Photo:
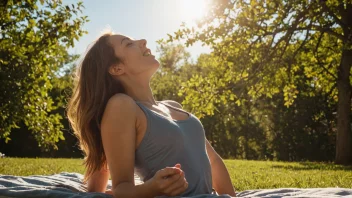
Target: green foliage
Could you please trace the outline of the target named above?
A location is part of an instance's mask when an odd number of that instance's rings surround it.
[[[161,67],[166,68],[172,68],[176,70],[183,64],[187,64],[189,62],[190,54],[190,53],[186,51],[184,47],[180,44],[176,45],[169,44],[164,40],[162,39],[157,41],[158,45],[156,51],[160,53],[160,58],[159,60]]]
[[[182,96],[177,94],[175,90],[179,90],[181,83],[187,81],[190,77],[191,70],[187,70],[192,66],[189,59],[191,55],[185,49],[182,45],[168,44],[163,40],[159,40],[158,43],[157,50],[160,54],[159,62],[160,66],[159,70],[155,73],[151,81],[151,85],[153,92],[154,97],[155,95],[156,100],[172,100],[180,102],[184,99]]]
[[[329,99],[330,95],[326,93],[324,89],[318,89],[312,83],[317,81],[308,76],[304,75],[304,65],[296,63],[291,70],[295,72],[295,76],[290,76],[285,67],[269,71],[274,72],[274,76],[260,74],[262,81],[250,79],[250,72],[235,61],[224,66],[221,57],[213,54],[201,54],[195,63],[181,64],[179,68],[173,67],[163,67],[153,77],[151,85],[153,92],[157,99],[168,99],[175,100],[181,103],[184,109],[190,111],[202,121],[208,139],[219,154],[224,158],[295,161],[304,160],[329,161],[333,159],[335,146],[335,137],[336,119],[333,115],[335,109],[336,101]],[[248,65],[249,60],[241,59],[240,55],[237,59]],[[298,57],[304,59],[305,54],[303,53]],[[283,83],[290,80],[295,84]],[[162,60],[168,56],[161,56]],[[170,44],[170,48],[176,47]],[[248,82],[258,82],[253,84]],[[295,49],[294,45],[290,48]]]
[[[295,79],[298,74],[297,69],[304,68],[306,76],[314,78],[314,85],[324,89],[328,93],[336,92],[334,84],[336,84],[337,68],[340,62],[342,49],[351,46],[351,41],[344,37],[342,29],[349,27],[345,25],[346,16],[342,14],[341,5],[336,1],[328,1],[324,3],[309,3],[305,1],[269,1],[214,1],[211,14],[207,18],[200,22],[199,26],[206,27],[203,31],[194,32],[190,27],[185,27],[170,35],[170,41],[186,37],[188,42],[200,41],[213,47],[214,55],[220,58],[217,68],[219,71],[216,78],[208,76],[207,78],[211,84],[216,84],[219,78],[226,76],[232,76],[225,82],[230,82],[234,85],[242,81],[249,85],[249,94],[255,98],[263,94],[270,97],[280,91],[284,92],[285,106],[291,106],[298,92],[295,88]],[[350,3],[345,2],[345,6],[350,7]],[[205,106],[204,111],[210,112]]]
[[[0,110],[1,114],[0,123],[0,138],[5,139],[8,143],[11,129],[18,127],[19,122],[24,122],[30,131],[32,132],[40,147],[47,151],[51,147],[57,150],[56,142],[64,139],[61,130],[63,126],[60,121],[63,116],[52,112],[63,103],[58,103],[49,95],[49,91],[53,88],[57,77],[56,72],[71,59],[67,52],[67,47],[73,47],[75,41],[86,32],[81,29],[82,25],[88,21],[86,16],[79,16],[83,7],[82,2],[70,5],[65,5],[60,1],[43,1],[8,1],[5,5],[0,7],[0,22],[1,26],[0,41],[0,61],[1,67],[0,74],[1,78],[0,97]]]
[[[225,105],[233,99],[238,106],[249,104],[254,105],[265,97],[270,98],[275,97],[275,102],[288,108],[286,112],[292,111],[294,103],[300,98],[306,100],[324,98],[321,109],[328,105],[332,110],[338,101],[350,101],[351,94],[347,94],[342,98],[338,99],[338,93],[351,93],[351,75],[345,80],[345,72],[339,74],[339,70],[351,73],[351,61],[342,62],[352,54],[352,25],[350,21],[352,10],[352,1],[296,1],[282,0],[266,1],[224,0],[222,1],[214,1],[208,16],[198,24],[199,31],[194,31],[194,27],[182,27],[173,35],[169,34],[169,42],[181,39],[186,39],[185,45],[191,45],[195,42],[199,41],[210,46],[213,50],[211,57],[217,63],[210,63],[212,69],[204,75],[194,75],[190,81],[184,83],[179,95],[186,94],[183,104],[188,105],[201,117],[214,115],[214,111],[222,113],[218,105]],[[343,146],[339,146],[338,152],[346,154],[346,148],[352,148],[351,133],[351,125],[342,123],[350,123],[351,102],[340,102],[338,110],[341,114],[338,128],[342,135],[339,142]],[[351,163],[352,155],[344,155],[343,163]],[[343,111],[347,104],[349,111]],[[283,102],[279,101],[278,97],[282,97]],[[338,82],[341,86],[338,91]],[[249,143],[246,137],[244,141]],[[224,108],[235,108],[232,106]],[[330,126],[329,130],[334,129]],[[317,110],[315,113],[320,114]],[[280,132],[285,135],[284,131]]]

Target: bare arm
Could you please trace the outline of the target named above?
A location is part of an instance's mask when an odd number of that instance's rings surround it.
[[[236,196],[235,190],[233,186],[231,181],[230,176],[224,163],[220,156],[218,155],[207,139],[206,140],[206,147],[209,158],[211,163],[212,179],[213,188],[220,194],[228,194],[232,196]]]
[[[112,180],[112,193],[114,197],[134,197],[138,198],[143,197],[154,197],[158,194],[153,191],[150,180],[140,185],[135,186],[134,179],[134,169],[135,145],[136,133],[135,129],[136,117],[136,104],[129,96],[121,94],[115,94],[108,102],[102,118],[101,127],[101,132],[104,149]],[[104,185],[101,185],[101,189],[106,188],[105,183],[106,176],[100,180],[104,180]]]
[[[105,168],[98,171],[94,172],[88,182],[88,192],[99,192],[108,194],[113,195],[113,191],[112,190],[108,190],[106,189],[110,174],[110,172],[108,168]]]
[[[109,171],[106,166],[100,170],[94,172],[88,182],[87,189],[88,187],[88,192],[99,192],[106,193],[106,189],[109,177]]]

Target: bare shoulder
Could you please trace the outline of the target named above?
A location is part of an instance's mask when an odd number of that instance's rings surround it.
[[[108,103],[124,103],[133,104],[135,103],[132,97],[131,97],[126,94],[122,93],[118,93],[116,94],[115,94],[111,97],[110,98],[108,101]]]
[[[136,112],[136,106],[137,106],[134,100],[129,96],[125,94],[121,93],[117,93],[111,97],[110,98],[107,103],[105,108],[106,110],[119,108],[117,109],[119,109],[121,113],[126,113],[121,111],[127,111]]]
[[[109,98],[105,107],[102,118],[101,122],[101,126],[108,124],[108,125],[112,124],[116,124],[118,122],[125,122],[127,121],[132,123],[136,123],[137,115],[137,105],[133,99],[129,96],[125,94],[121,93],[118,93]]]
[[[176,101],[172,100],[164,100],[160,102],[163,102],[177,108],[182,109],[183,109],[182,105]]]

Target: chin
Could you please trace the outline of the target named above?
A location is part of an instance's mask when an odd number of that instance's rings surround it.
[[[153,62],[153,66],[157,68],[161,67],[160,66],[160,64],[156,59],[154,64]]]

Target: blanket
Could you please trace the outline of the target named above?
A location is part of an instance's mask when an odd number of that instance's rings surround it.
[[[83,174],[72,172],[62,172],[58,174],[48,175],[15,176],[11,175],[0,175],[0,197],[51,197],[56,198],[56,197],[79,198],[91,198],[95,197],[100,198],[112,198],[113,196],[108,194],[95,192],[87,192],[86,186],[82,184]],[[330,198],[341,197],[345,198],[349,197],[352,198],[352,189],[342,188],[311,188],[307,189],[291,188],[282,188],[278,189],[264,189],[248,190],[241,192],[237,192],[237,197],[268,197],[272,198],[295,197],[313,197]],[[192,196],[192,198],[227,198],[230,196],[224,195],[202,195]],[[143,183],[136,174],[135,177],[135,183],[139,184]],[[109,179],[107,189],[111,189],[112,183]]]

